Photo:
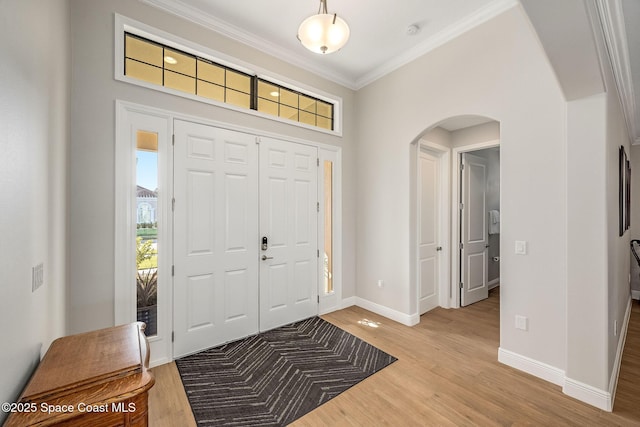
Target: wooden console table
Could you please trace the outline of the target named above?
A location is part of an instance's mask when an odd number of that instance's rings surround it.
[[[148,370],[149,352],[148,342],[144,334],[144,323],[137,322],[129,324],[61,338],[53,342],[42,360],[6,422],[5,427],[44,426],[119,426],[148,426],[148,391],[155,383],[154,375]]]

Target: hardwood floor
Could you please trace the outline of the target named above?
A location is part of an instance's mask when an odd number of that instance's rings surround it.
[[[636,426],[640,425],[640,305],[634,300],[613,414],[604,412],[564,395],[559,387],[501,364],[496,360],[499,341],[499,288],[491,292],[489,299],[460,310],[436,309],[422,316],[420,324],[410,328],[354,306],[322,317],[328,321],[395,356],[398,361],[343,393],[295,422],[294,426],[408,426],[412,425],[465,426],[519,425],[570,426]],[[149,398],[150,426],[196,426],[175,365],[171,363],[154,369],[157,384],[151,389]],[[363,319],[380,324],[377,328],[369,327]]]

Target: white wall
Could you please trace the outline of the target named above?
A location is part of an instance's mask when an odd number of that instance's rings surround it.
[[[136,1],[71,0],[72,62],[72,113],[73,117],[70,164],[70,211],[69,256],[74,261],[70,264],[69,323],[70,332],[77,332],[114,325],[114,185],[116,172],[114,161],[114,101],[118,99],[157,107],[261,130],[343,147],[343,297],[355,295],[355,162],[353,117],[354,113],[353,92],[313,74],[293,67],[248,46],[229,40],[214,32]],[[114,48],[114,12],[118,13],[186,39],[343,98],[344,104],[344,130],[342,138],[272,121],[135,86],[114,80],[113,52]]]
[[[66,261],[65,237],[66,231],[66,180],[69,115],[69,72],[68,5],[66,0],[1,0],[0,5],[0,144],[0,287],[0,323],[2,330],[0,352],[0,402],[15,402],[41,355],[53,340],[65,333]],[[34,294],[31,290],[31,267],[44,262],[44,284]]]
[[[490,122],[465,128],[457,130],[451,132],[451,147],[461,147],[485,142],[498,141],[500,140],[500,123],[496,121],[492,121]]]
[[[610,67],[608,63],[605,67],[606,105],[606,122],[607,126],[606,137],[606,197],[607,226],[608,274],[607,278],[608,298],[607,316],[608,356],[607,374],[611,377],[615,369],[614,364],[619,345],[624,341],[620,333],[630,298],[630,286],[628,280],[628,276],[630,272],[630,245],[631,234],[629,230],[620,238],[619,233],[619,147],[624,146],[628,157],[630,153],[630,141],[625,123],[620,101]],[[618,324],[618,334],[613,333],[614,321]],[[613,385],[608,382],[609,389]],[[632,174],[632,186],[634,177]]]
[[[630,239],[640,239],[640,181],[637,177],[640,173],[640,145],[631,145],[629,155],[630,157],[632,173],[631,198],[631,225],[629,233]],[[630,252],[631,276],[631,287],[633,291],[640,293],[640,268]],[[640,256],[640,250],[636,249],[639,253]]]
[[[628,277],[630,269],[629,231],[619,237],[619,147],[624,146],[629,156],[630,146],[620,102],[609,61],[604,49],[601,32],[596,31],[594,39],[600,48],[602,77],[606,92],[573,101],[568,103],[568,153],[567,157],[568,201],[568,273],[567,320],[568,342],[565,392],[604,408],[611,406],[622,342],[621,333],[630,296]],[[593,387],[592,392],[584,393],[583,384]]]
[[[358,141],[357,245],[357,293],[360,297],[410,315],[416,303],[411,301],[409,268],[410,142],[426,129],[448,117],[473,114],[492,118],[500,122],[502,177],[502,235],[501,348],[561,369],[565,369],[566,253],[565,122],[565,104],[560,88],[522,9],[516,7],[358,91],[356,117]],[[504,248],[513,248],[515,239],[529,241],[529,255],[517,256]],[[529,317],[529,330],[525,332],[514,328],[515,314]],[[377,279],[383,279],[387,285],[382,288],[376,286]]]
[[[606,131],[604,94],[568,103],[568,113],[567,188],[568,192],[567,253],[568,266],[567,283],[567,378],[605,391],[608,385],[607,366],[607,347],[603,344],[607,342],[607,269],[608,249],[605,243],[607,239],[606,185],[606,148],[603,143]]]
[[[437,144],[446,147],[451,147],[451,132],[441,127],[436,126],[425,133],[422,137],[423,140]]]

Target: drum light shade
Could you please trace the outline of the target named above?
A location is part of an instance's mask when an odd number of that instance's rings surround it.
[[[335,52],[344,46],[349,39],[350,31],[346,22],[335,14],[327,14],[326,0],[320,0],[320,8],[319,13],[304,20],[299,27],[298,32],[298,38],[303,46],[315,53],[324,54]]]

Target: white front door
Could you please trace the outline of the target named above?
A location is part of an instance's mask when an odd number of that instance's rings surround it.
[[[316,315],[318,311],[318,199],[317,195],[318,159],[318,148],[263,137],[260,142],[260,244],[260,330],[266,330]]]
[[[258,331],[258,203],[258,153],[255,136],[194,123],[176,120],[174,131],[174,195],[175,199],[174,222],[174,357],[178,357],[252,334]]]
[[[486,199],[487,162],[484,158],[468,153],[462,153],[462,191],[461,198],[463,202],[461,220],[461,276],[462,280],[461,299],[461,305],[466,306],[481,300],[488,298],[488,227]]]
[[[265,138],[257,145],[255,136],[196,123],[176,120],[174,126],[174,347],[174,358],[189,354],[279,326],[316,315],[318,311],[318,245],[317,148],[299,144]],[[266,237],[266,249],[262,251],[262,236]]]
[[[440,222],[439,218],[440,206],[439,190],[440,186],[440,159],[436,156],[420,149],[418,172],[418,192],[419,196],[418,215],[418,284],[419,314],[422,314],[438,306],[439,273],[439,256],[441,252],[439,230]]]

